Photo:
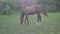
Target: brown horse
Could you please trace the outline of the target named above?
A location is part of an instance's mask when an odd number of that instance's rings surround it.
[[[24,21],[26,24],[26,20],[29,25],[28,15],[32,15],[37,14],[37,19],[38,17],[37,22],[38,22],[37,25],[40,21],[41,23],[41,17],[40,12],[42,11],[44,15],[48,16],[46,12],[45,13],[45,9],[43,5],[35,5],[31,6],[25,7],[22,9],[21,19],[21,23],[22,25]]]

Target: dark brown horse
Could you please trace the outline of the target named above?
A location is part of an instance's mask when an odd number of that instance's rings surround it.
[[[28,15],[32,15],[37,14],[37,19],[38,17],[37,22],[42,22],[41,21],[41,17],[40,12],[42,11],[44,15],[48,16],[46,12],[45,11],[44,5],[31,5],[33,6],[24,7],[22,10],[21,19],[21,23],[22,25],[24,21],[26,24],[26,20],[29,25]],[[37,24],[38,24],[39,23],[37,23]]]

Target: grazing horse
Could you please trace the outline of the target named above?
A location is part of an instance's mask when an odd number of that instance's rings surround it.
[[[24,21],[26,24],[26,20],[29,25],[28,15],[32,15],[37,14],[37,19],[38,17],[37,22],[38,22],[37,25],[40,21],[41,23],[41,17],[40,12],[42,11],[44,15],[48,16],[46,12],[45,11],[44,5],[31,5],[33,6],[28,6],[23,8],[22,11],[21,18],[20,16],[21,20],[21,24],[23,24]]]

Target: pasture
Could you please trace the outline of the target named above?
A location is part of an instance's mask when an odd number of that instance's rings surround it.
[[[4,15],[0,15],[0,34],[60,34],[60,13],[58,12],[56,13],[48,13],[48,19],[47,17],[43,17],[42,15],[42,21],[40,27],[38,24],[37,26],[35,25],[37,21],[36,22],[37,18],[36,15],[33,15],[29,16],[29,22],[30,24],[29,25],[25,24],[24,25],[20,25],[20,15],[9,15],[11,16],[7,15],[9,16]]]

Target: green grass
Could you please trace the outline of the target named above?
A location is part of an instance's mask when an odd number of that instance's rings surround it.
[[[37,26],[35,25],[37,21],[36,22],[37,18],[36,15],[30,16],[29,15],[29,20],[30,24],[29,25],[25,24],[24,25],[20,25],[20,16],[18,15],[9,15],[11,16],[0,15],[0,34],[60,34],[60,13],[48,13],[48,18],[44,18],[42,15],[42,21],[40,27],[39,25]]]

